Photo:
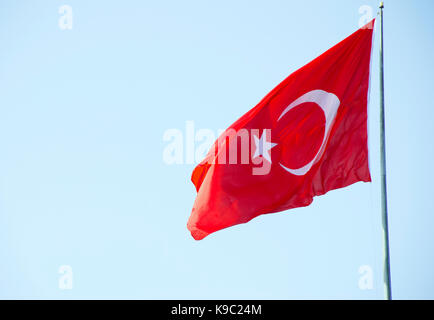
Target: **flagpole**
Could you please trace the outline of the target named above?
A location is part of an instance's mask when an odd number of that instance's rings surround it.
[[[383,62],[384,58],[383,53],[383,15],[384,3],[380,1],[380,61],[379,65],[380,69],[380,128],[381,138],[380,142],[381,152],[381,194],[382,216],[383,233],[384,253],[384,275],[385,299],[390,300],[392,299],[390,266],[389,232],[388,227],[387,193],[386,174],[386,162],[385,139],[385,122],[384,99],[384,69]]]

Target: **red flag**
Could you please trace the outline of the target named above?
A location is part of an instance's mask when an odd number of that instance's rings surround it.
[[[367,101],[373,27],[374,21],[360,29],[288,77],[274,89],[256,106],[231,125],[217,140],[205,158],[194,170],[191,178],[197,190],[197,196],[187,226],[194,238],[199,240],[218,230],[249,221],[258,215],[286,210],[311,204],[314,196],[322,195],[331,190],[344,187],[359,181],[371,182],[368,161],[367,134]]]

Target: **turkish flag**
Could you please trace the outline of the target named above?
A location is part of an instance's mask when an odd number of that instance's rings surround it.
[[[344,187],[359,181],[371,182],[368,160],[367,133],[367,105],[371,49],[374,20],[369,23],[288,77],[267,95],[261,102],[230,126],[217,140],[205,158],[194,170],[191,178],[197,190],[197,196],[187,226],[194,238],[199,240],[220,229],[247,222],[261,214],[272,213],[311,204],[314,196],[322,195],[331,190]]]

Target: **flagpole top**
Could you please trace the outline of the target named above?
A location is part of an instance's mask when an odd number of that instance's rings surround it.
[[[379,8],[382,9],[384,8],[384,2],[382,1],[381,0]]]

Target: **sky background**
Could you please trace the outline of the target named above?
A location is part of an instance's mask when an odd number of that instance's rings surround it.
[[[378,31],[373,49],[369,115],[369,140],[372,183],[358,183],[316,198],[311,206],[256,218],[250,222],[220,231],[201,241],[194,241],[185,227],[196,195],[190,176],[195,164],[168,164],[163,161],[164,133],[172,127],[185,133],[186,121],[193,120],[196,129],[224,129],[255,105],[284,78],[356,30],[361,17],[360,6],[367,5],[377,12],[377,1],[240,1],[1,1],[0,9],[0,298],[105,299],[383,299],[382,244],[379,172]],[[433,92],[434,48],[434,0],[415,1],[385,1],[385,85],[388,193],[393,297],[399,299],[434,299],[434,219],[432,159],[434,155],[434,100],[429,96]],[[59,6],[71,5],[73,12],[72,30],[59,29]],[[59,268],[64,265],[72,267],[73,289],[59,289]],[[373,289],[360,290],[360,266],[370,266],[373,278]]]

